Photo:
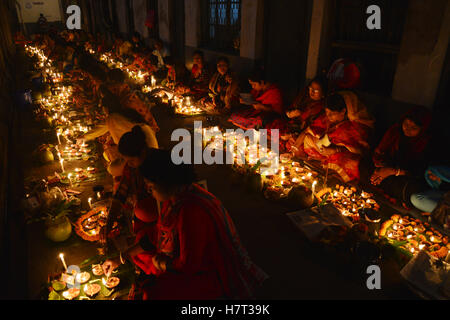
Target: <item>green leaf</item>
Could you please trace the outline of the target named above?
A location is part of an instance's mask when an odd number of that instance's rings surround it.
[[[325,205],[327,200],[329,196],[329,193],[327,193],[319,205],[319,207],[323,206]]]
[[[102,286],[100,293],[105,297],[108,297],[113,293],[114,289],[112,289],[110,290],[103,285]]]
[[[252,172],[256,172],[258,170],[262,163],[261,160],[258,160],[258,161],[251,169]]]

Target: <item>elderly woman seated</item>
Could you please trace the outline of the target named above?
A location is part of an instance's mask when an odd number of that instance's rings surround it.
[[[211,113],[226,113],[230,112],[232,108],[239,104],[239,87],[236,79],[231,72],[229,60],[225,57],[220,57],[217,62],[217,72],[213,75],[209,84],[209,88],[208,97],[202,100],[202,104],[206,110],[207,110]]]
[[[292,147],[292,151],[298,156],[321,161],[323,166],[336,171],[345,182],[355,180],[359,180],[360,176],[359,171],[359,162],[364,152],[369,148],[368,139],[371,128],[374,126],[374,120],[369,114],[366,108],[354,93],[347,91],[332,94],[327,98],[325,104],[325,113],[320,116],[315,120],[311,124],[299,137],[296,142]]]

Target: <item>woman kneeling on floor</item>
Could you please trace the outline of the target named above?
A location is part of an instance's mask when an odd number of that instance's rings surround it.
[[[163,204],[158,218],[156,231],[138,233],[136,240],[136,244],[121,254],[122,259],[130,259],[147,274],[151,276],[143,286],[143,299],[177,300],[182,299],[243,299],[252,297],[255,290],[268,276],[252,263],[240,241],[233,223],[225,208],[217,198],[193,182],[195,178],[192,166],[174,165],[171,159],[170,152],[152,149],[140,169],[154,197]],[[105,274],[109,275],[120,263],[119,259],[106,261],[103,266]]]
[[[364,152],[368,150],[369,146],[368,141],[369,133],[374,124],[374,120],[369,114],[365,106],[361,103],[356,95],[349,91],[345,91],[330,95],[326,100],[325,105],[325,113],[317,118],[299,137],[294,146],[294,150],[297,156],[321,161],[324,166],[337,172],[344,182],[355,180],[359,180],[360,176],[359,171],[359,162]]]

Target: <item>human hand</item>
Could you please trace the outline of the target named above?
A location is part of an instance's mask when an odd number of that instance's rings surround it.
[[[298,110],[291,110],[293,111],[289,111],[285,114],[290,118],[292,118],[299,117],[301,114],[302,113]]]
[[[112,273],[120,264],[120,259],[118,258],[114,258],[116,259],[109,259],[104,262],[102,266],[103,271],[106,276],[109,277]]]
[[[390,176],[395,174],[395,170],[391,168],[387,167],[382,167],[375,170],[370,180],[373,185],[378,185],[385,179]]]
[[[165,272],[169,263],[170,259],[168,256],[161,254],[156,254],[156,255],[152,257],[152,261],[156,269],[160,271]]]
[[[252,106],[257,110],[265,110],[265,106],[264,105],[260,103],[257,103]]]

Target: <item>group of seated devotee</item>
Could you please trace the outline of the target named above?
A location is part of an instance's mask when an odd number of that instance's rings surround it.
[[[114,178],[113,197],[106,225],[101,233],[103,242],[111,245],[111,239],[117,236],[112,227],[114,223],[118,223],[121,236],[126,236],[131,245],[121,250],[119,257],[106,260],[102,265],[105,275],[110,276],[115,269],[127,260],[133,263],[142,272],[133,293],[144,299],[253,299],[256,290],[268,276],[252,262],[241,243],[235,226],[227,211],[216,197],[198,184],[192,166],[172,164],[170,151],[160,150],[156,135],[159,128],[148,106],[125,80],[125,75],[121,69],[110,69],[78,48],[83,44],[72,33],[59,35],[45,36],[35,42],[48,54],[64,63],[67,58],[58,46],[73,46],[78,53],[73,65],[64,71],[74,89],[73,104],[96,125],[89,132],[77,138],[77,144],[96,139],[102,144],[108,171]],[[201,84],[198,78],[202,70],[198,70],[195,77],[182,81],[181,75],[175,71],[175,61],[162,53],[150,62],[157,68],[166,69],[166,74],[160,80],[167,80],[169,85],[185,84],[187,90],[195,90],[194,83]],[[144,59],[136,63],[136,56],[122,57],[141,67],[147,63]],[[136,35],[132,42],[135,47],[141,46]],[[85,41],[93,41],[91,36]],[[163,65],[158,65],[161,57]],[[145,52],[143,47],[139,53]]]
[[[251,92],[243,93],[238,78],[227,57],[220,57],[215,62],[215,70],[210,69],[201,50],[194,52],[191,70],[171,56],[161,41],[157,40],[153,50],[148,50],[136,32],[129,42],[117,36],[109,48],[101,36],[80,35],[76,33],[65,32],[59,37],[44,36],[36,42],[48,54],[60,58],[63,67],[74,83],[74,103],[91,116],[101,119],[100,124],[79,139],[85,141],[99,138],[103,145],[109,173],[114,177],[114,199],[105,233],[107,240],[113,218],[120,219],[124,207],[132,211],[133,223],[125,217],[136,235],[135,244],[118,259],[108,260],[104,265],[107,276],[125,259],[130,259],[148,275],[156,276],[156,282],[149,278],[145,281],[152,290],[143,289],[145,298],[199,298],[250,297],[255,284],[265,279],[266,275],[250,261],[241,245],[230,217],[218,199],[196,184],[192,167],[185,165],[177,166],[172,163],[169,152],[157,149],[159,145],[156,136],[159,128],[148,106],[126,81],[125,73],[119,68],[111,70],[84,52],[80,47],[100,53],[111,52],[128,68],[146,71],[149,75],[145,80],[148,84],[151,76],[175,93],[190,96],[208,113],[222,116],[236,126],[245,129],[268,129],[269,136],[279,129],[280,148],[299,159],[318,162],[324,169],[334,171],[343,182],[361,182],[361,168],[363,159],[371,159],[370,173],[367,183],[405,204],[426,211],[433,211],[446,195],[450,178],[450,166],[434,161],[433,138],[430,128],[431,114],[426,108],[414,107],[386,132],[377,146],[371,141],[376,125],[375,119],[349,83],[358,82],[351,79],[341,86],[329,76],[319,75],[310,81],[287,108],[280,87],[268,79],[262,70],[257,70],[247,77]],[[71,54],[63,54],[58,46],[73,47]],[[163,203],[158,214],[157,202]]]
[[[444,165],[429,158],[432,140],[430,131],[431,113],[424,108],[415,107],[387,131],[378,147],[371,142],[376,126],[375,119],[353,89],[359,82],[359,72],[355,64],[347,61],[344,77],[334,77],[333,73],[342,59],[335,62],[327,74],[323,73],[310,81],[299,93],[292,103],[285,104],[281,88],[267,78],[263,71],[258,68],[247,77],[251,92],[241,93],[240,77],[232,70],[229,59],[223,56],[216,59],[214,71],[210,69],[203,52],[198,50],[192,54],[192,66],[189,71],[184,63],[171,56],[160,40],[155,41],[153,50],[147,50],[139,34],[135,33],[129,42],[116,36],[112,49],[121,60],[128,63],[127,68],[145,71],[158,80],[160,84],[173,90],[178,94],[191,96],[207,113],[225,116],[235,126],[245,129],[268,129],[269,136],[274,128],[279,130],[281,150],[301,159],[318,161],[324,169],[334,171],[345,182],[361,182],[361,160],[373,154],[373,172],[367,182],[383,190],[383,192],[407,205],[417,205],[422,191],[426,189],[424,173],[428,165]],[[125,81],[125,76],[120,69],[107,72],[107,88],[119,99],[121,104],[138,112],[155,133],[160,129],[143,101],[135,95]],[[105,41],[98,37],[86,36],[88,47],[106,50]],[[101,77],[93,75],[91,81],[93,95],[100,88]],[[82,36],[64,35],[67,42],[76,41]],[[52,39],[45,39],[47,44]]]

